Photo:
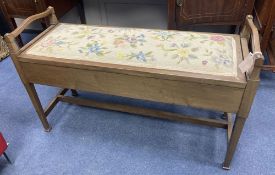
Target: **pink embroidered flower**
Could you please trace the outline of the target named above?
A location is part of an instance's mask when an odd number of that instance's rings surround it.
[[[214,35],[209,38],[213,41],[220,42],[221,42],[225,40],[225,38],[223,36],[219,35]]]
[[[47,47],[50,46],[54,44],[54,40],[50,39],[48,40],[47,40],[41,43],[42,48],[43,47]]]
[[[60,40],[52,39],[48,39],[50,40],[47,40],[41,43],[41,46],[44,47],[50,47],[54,45],[55,46],[62,46],[60,45],[64,44],[64,42]]]

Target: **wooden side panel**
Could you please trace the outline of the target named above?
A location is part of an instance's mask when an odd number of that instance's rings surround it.
[[[71,68],[28,63],[24,63],[20,63],[28,81],[34,83],[60,87],[65,88],[75,89],[102,93],[120,96],[154,101],[175,104],[185,105],[195,107],[228,112],[237,112],[240,104],[243,92],[243,89],[239,88],[235,88],[196,83],[175,81],[155,78],[106,72]]]

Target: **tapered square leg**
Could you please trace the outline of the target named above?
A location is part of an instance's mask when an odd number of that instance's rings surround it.
[[[51,127],[48,122],[45,114],[40,101],[35,88],[34,86],[35,85],[31,83],[27,83],[26,85],[25,83],[25,86],[30,98],[35,109],[44,128],[46,132],[49,132],[51,129]]]
[[[244,126],[246,119],[247,118],[236,117],[232,132],[228,145],[227,150],[226,156],[223,165],[223,169],[228,170],[230,169],[230,164],[236,149],[238,142]]]

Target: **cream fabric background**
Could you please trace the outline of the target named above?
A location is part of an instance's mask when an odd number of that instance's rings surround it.
[[[230,36],[223,36],[215,34],[210,34],[191,32],[155,30],[128,28],[103,27],[68,24],[62,24],[27,51],[27,54],[60,58],[92,61],[133,66],[182,71],[206,74],[228,76],[237,76],[237,64],[235,40]]]

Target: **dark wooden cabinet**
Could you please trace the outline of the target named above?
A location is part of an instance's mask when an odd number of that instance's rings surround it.
[[[84,9],[82,0],[0,0],[0,7],[3,14],[11,30],[14,30],[17,26],[14,18],[25,18],[32,15],[42,12],[46,10],[48,6],[51,6],[55,8],[55,11],[58,18],[62,17],[63,15],[77,5],[81,21],[81,23],[86,23]],[[42,19],[41,23],[44,28],[47,26],[47,21]],[[22,45],[22,42],[20,38],[19,40],[19,44]]]
[[[211,25],[215,24],[216,25],[241,25],[243,22],[247,14],[251,14],[253,9],[254,0],[170,0],[168,4],[169,4],[169,28],[172,29],[180,27],[178,26],[195,25],[200,25],[204,24]]]
[[[82,0],[57,0],[59,1],[53,0],[25,0],[21,1],[15,0],[0,0],[0,5],[2,13],[3,13],[7,20],[9,22],[15,18],[24,18],[41,12],[45,11],[48,6],[51,6],[55,8],[55,11],[58,18],[62,17],[63,15],[75,6],[77,5],[80,13],[81,23],[86,23],[86,22]],[[10,27],[14,27],[13,25]]]
[[[20,18],[24,16],[28,16],[35,13],[35,12],[39,11],[38,8],[38,3],[34,3],[34,1],[24,1],[16,1],[10,0],[12,1],[6,0],[1,0],[1,8],[6,17],[7,16],[15,18]]]
[[[258,25],[261,36],[262,34],[261,47],[263,52],[267,51],[268,56],[270,65],[265,65],[264,68],[266,70],[271,70],[275,73],[275,31],[274,33],[275,27],[275,0],[256,0],[255,5],[255,13],[256,19],[259,25]]]

